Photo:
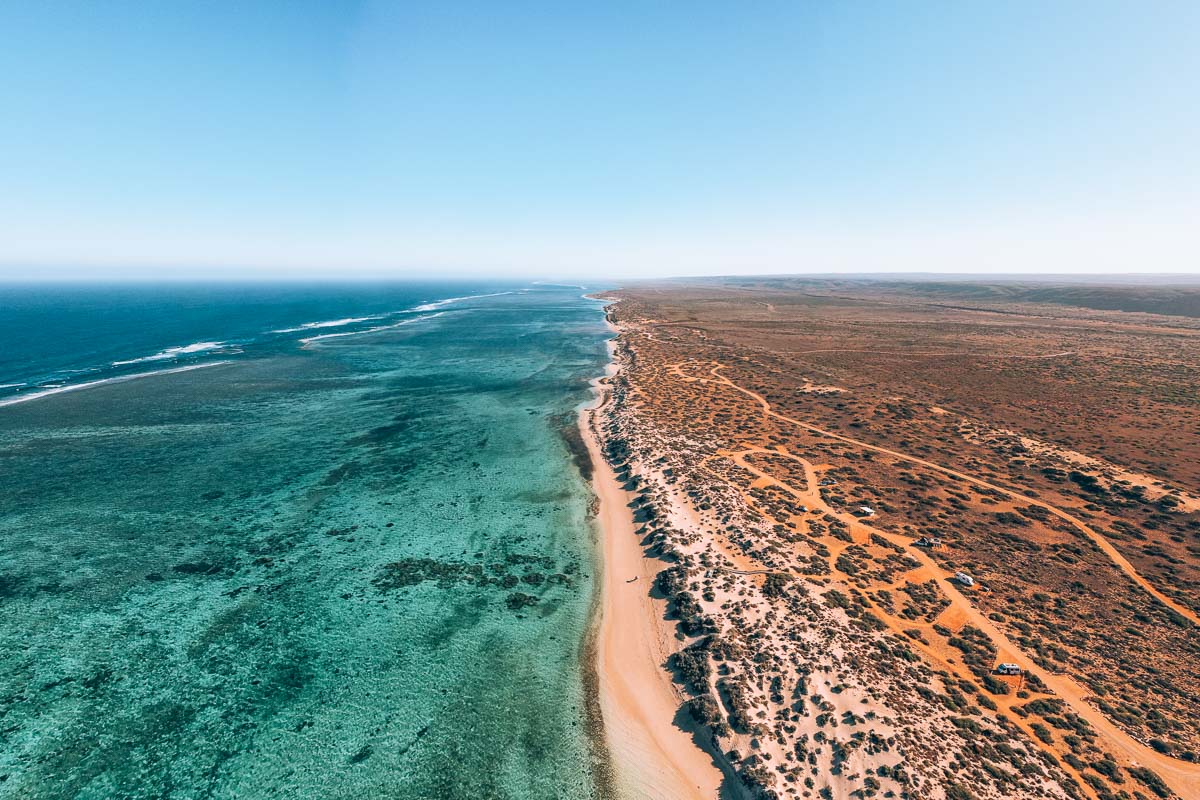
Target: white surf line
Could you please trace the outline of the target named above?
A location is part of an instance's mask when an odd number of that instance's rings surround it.
[[[61,393],[85,389],[101,385],[128,381],[148,377],[189,371],[231,363],[230,361],[216,361],[207,363],[191,365],[154,371],[114,377],[72,385],[55,387],[2,399],[0,399],[0,407],[8,406],[30,401]]]
[[[466,300],[508,295],[516,293],[514,290],[449,298],[420,305],[410,310],[420,312],[432,311],[447,305]]]
[[[324,322],[305,323],[297,327],[273,330],[272,333],[280,333],[301,332],[313,329],[329,327],[340,327],[351,324],[381,319],[407,313],[434,311],[447,305],[466,300],[514,294],[516,291],[504,291],[500,292],[448,298],[421,304],[411,308],[387,313],[355,318],[349,318]],[[317,339],[371,332],[396,326],[394,324],[358,331],[323,335],[299,340],[304,343]],[[404,320],[408,322],[414,320]]]
[[[304,323],[298,326],[281,329],[272,330],[271,333],[286,333],[301,332],[316,329],[331,327],[339,327],[383,318],[388,315],[381,314],[368,316],[315,322]]]
[[[542,286],[578,289],[587,291],[587,287],[584,285],[568,284],[557,283],[545,281],[533,281],[534,286]]]
[[[436,313],[405,319],[398,322],[355,331],[340,332],[324,334],[303,338],[298,341],[304,346],[308,346],[315,341],[372,333],[395,328],[405,325],[434,318],[440,316],[446,312],[437,311]],[[394,313],[430,312],[451,304],[467,300],[515,294],[515,290],[448,298],[419,305],[409,310]]]
[[[300,339],[299,342],[306,347],[315,342],[328,339],[362,335],[387,330],[442,316],[446,311],[406,319],[398,322],[362,330],[322,334]]]
[[[228,343],[217,341],[204,341],[181,346],[167,348],[153,355],[141,357],[133,359],[116,361],[112,362],[111,366],[123,366],[133,364],[172,359],[181,356],[192,355],[226,347]]]

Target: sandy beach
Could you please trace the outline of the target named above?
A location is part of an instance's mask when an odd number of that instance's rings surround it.
[[[644,557],[628,506],[631,496],[621,488],[603,456],[591,423],[606,401],[605,378],[593,382],[598,395],[596,403],[580,413],[580,428],[594,467],[593,487],[599,502],[597,518],[602,541],[603,570],[596,653],[601,711],[621,797],[661,800],[711,800],[718,796],[722,775],[709,756],[695,744],[690,734],[676,725],[676,719],[690,723],[681,709],[684,699],[671,680],[664,664],[675,647],[671,624],[664,620],[665,601],[652,598],[649,590],[662,564]],[[616,368],[610,364],[610,377]]]

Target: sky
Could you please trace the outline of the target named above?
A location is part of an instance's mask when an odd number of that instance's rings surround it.
[[[916,1],[604,2],[173,2],[9,0],[0,11],[0,280],[420,277],[486,275],[628,277],[786,272],[1198,273],[1200,264],[1200,3],[1191,0]]]

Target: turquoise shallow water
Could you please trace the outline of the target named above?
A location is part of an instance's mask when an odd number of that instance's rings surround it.
[[[261,356],[188,372],[101,386],[0,408],[0,798],[585,798],[597,796],[597,769],[587,736],[580,659],[592,595],[593,544],[586,516],[589,496],[560,434],[606,359],[600,307],[573,289],[539,289],[458,302],[441,316],[374,333],[324,340],[307,349],[279,344]]]

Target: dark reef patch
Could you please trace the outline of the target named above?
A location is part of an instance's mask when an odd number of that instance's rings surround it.
[[[429,558],[404,559],[383,565],[371,583],[379,592],[386,592],[433,581],[441,588],[449,588],[456,585],[469,585],[477,587],[498,587],[509,590],[521,583],[537,588],[544,585],[571,587],[575,584],[569,575],[552,571],[557,566],[553,558],[519,554],[508,554],[503,562],[495,562],[487,565],[457,561],[441,561]],[[519,574],[513,574],[510,569],[524,567]],[[546,572],[528,568],[531,566],[542,566]]]
[[[211,576],[221,574],[225,569],[222,565],[205,562],[186,562],[175,565],[172,570],[177,573],[187,575],[202,575]]]
[[[516,611],[535,605],[540,601],[538,597],[520,592],[514,592],[506,597],[505,602],[508,609]]]
[[[572,413],[558,417],[556,428],[570,455],[572,462],[585,482],[590,482],[593,476],[593,468],[587,446],[581,432],[577,415]]]

